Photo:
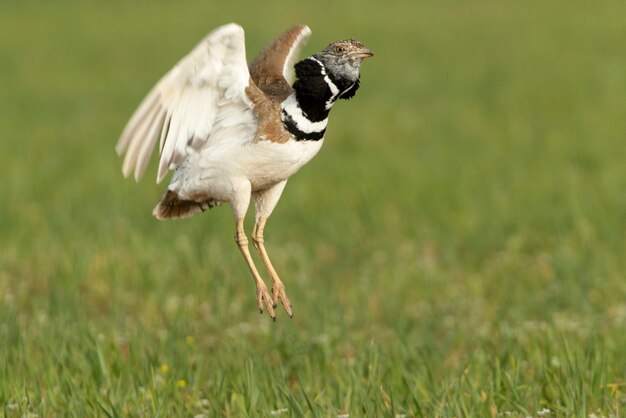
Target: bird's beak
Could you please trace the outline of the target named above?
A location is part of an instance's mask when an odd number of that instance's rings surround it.
[[[370,50],[367,48],[363,47],[354,53],[353,54],[354,57],[361,59],[363,59],[374,56],[374,53]]]

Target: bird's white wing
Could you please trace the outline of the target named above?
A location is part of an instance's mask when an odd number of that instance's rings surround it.
[[[126,152],[123,167],[124,176],[128,176],[134,170],[135,179],[139,180],[144,172],[158,137],[160,137],[160,158],[157,179],[157,184],[164,178],[168,170],[174,168],[185,159],[189,153],[199,149],[209,141],[213,125],[220,117],[220,110],[227,107],[232,114],[232,104],[240,105],[243,112],[249,108],[245,90],[249,83],[250,76],[246,60],[244,30],[236,24],[229,24],[218,28],[208,35],[186,56],[155,85],[134,113],[124,130],[116,146],[116,150],[120,155]]]

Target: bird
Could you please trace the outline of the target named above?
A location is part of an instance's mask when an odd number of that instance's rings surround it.
[[[230,205],[235,221],[235,241],[253,277],[256,287],[256,302],[261,315],[265,309],[274,321],[279,300],[289,317],[293,317],[292,305],[285,291],[285,287],[269,258],[264,242],[265,225],[280,198],[288,179],[317,154],[323,144],[330,110],[338,100],[353,98],[360,85],[360,68],[363,61],[374,53],[356,39],[334,41],[317,53],[297,62],[298,55],[312,34],[310,28],[303,24],[293,26],[276,37],[248,65],[246,57],[244,29],[239,24],[229,23],[217,28],[204,37],[197,45],[157,82],[140,104],[124,128],[115,148],[119,156],[124,155],[122,171],[125,178],[132,174],[137,182],[142,178],[159,138],[159,160],[157,174],[157,185],[173,170],[168,187],[152,213],[159,220],[188,217],[226,203]],[[272,281],[272,295],[268,289],[253,261],[244,229],[244,219],[252,199],[255,207],[255,223],[251,233],[251,239]],[[295,82],[289,83],[295,74]]]

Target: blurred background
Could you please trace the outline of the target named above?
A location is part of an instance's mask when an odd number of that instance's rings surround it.
[[[4,1],[0,5],[0,295],[0,403],[6,415],[147,416],[333,416],[482,416],[551,414],[555,416],[619,415],[624,409],[626,385],[626,146],[626,9],[622,2],[456,1],[375,2],[371,1],[264,2]],[[112,149],[127,120],[153,84],[214,27],[233,21],[245,27],[249,60],[273,37],[295,23],[307,23],[313,32],[303,57],[338,39],[356,37],[377,54],[363,64],[360,90],[354,99],[334,106],[322,152],[291,179],[266,229],[266,244],[294,307],[293,321],[280,311],[276,324],[256,312],[254,285],[234,243],[232,212],[225,206],[184,221],[158,222],[150,214],[166,185],[156,185],[154,161],[140,185],[121,177],[121,160]]]

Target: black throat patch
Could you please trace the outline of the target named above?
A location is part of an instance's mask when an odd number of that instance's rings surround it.
[[[295,65],[295,70],[297,79],[293,86],[296,93],[296,99],[300,107],[310,120],[314,122],[320,121],[327,118],[329,111],[326,107],[326,103],[331,99],[333,95],[330,87],[325,80],[325,70],[322,63],[315,59],[308,58],[299,62]]]

